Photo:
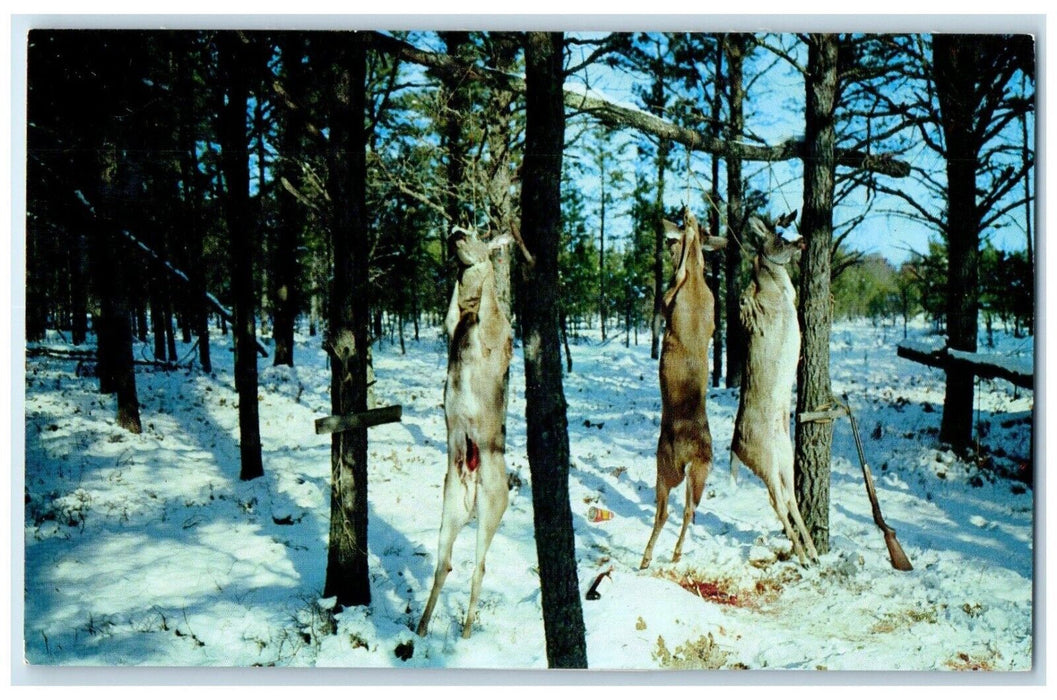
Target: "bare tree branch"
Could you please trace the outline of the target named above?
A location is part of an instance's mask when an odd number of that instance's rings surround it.
[[[569,88],[564,91],[564,102],[567,106],[590,114],[604,124],[613,128],[632,128],[666,140],[682,144],[691,150],[713,154],[726,158],[769,162],[789,160],[806,157],[804,143],[798,139],[791,139],[774,146],[757,146],[715,138],[678,125],[644,111],[615,104],[605,99]],[[498,84],[513,91],[524,92],[524,80],[519,77],[463,63],[445,55],[419,49],[407,43],[380,33],[371,33],[374,48],[396,54],[406,60],[432,68],[437,74],[457,79],[471,78],[490,84]],[[837,165],[876,172],[894,177],[906,177],[910,172],[910,165],[886,154],[874,155],[840,148],[836,155]]]

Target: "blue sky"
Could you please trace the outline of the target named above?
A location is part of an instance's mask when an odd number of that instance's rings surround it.
[[[773,54],[761,51],[755,55],[756,67],[747,66],[747,73],[769,66],[747,95],[745,108],[747,128],[771,145],[803,134],[804,85],[802,76],[782,61],[773,65]],[[939,234],[930,226],[907,216],[911,209],[900,198],[878,194],[871,213],[848,235],[847,244],[866,253],[878,253],[897,264],[910,258],[914,252],[927,252],[929,238],[939,238]],[[745,175],[751,175],[751,186],[771,194],[771,212],[777,214],[793,209],[801,210],[803,180],[800,160],[782,163],[745,163]],[[620,103],[633,105],[637,102],[634,92],[635,83],[646,79],[617,72],[596,63],[577,78],[588,81],[591,88]],[[666,195],[669,206],[679,206],[686,198],[689,185],[691,206],[705,207],[699,191],[710,186],[710,158],[704,154],[693,154],[691,161],[695,177],[669,178]],[[985,237],[1001,250],[1024,250],[1026,243],[1024,209],[1019,207],[1003,220],[1001,227],[985,231]],[[857,193],[835,210],[835,227],[856,216],[866,204],[867,191]],[[903,158],[923,167],[943,171],[943,161],[936,153],[923,146],[913,150]],[[911,179],[886,178],[887,183],[914,195],[917,200],[927,200],[923,188]],[[628,235],[628,223],[615,216],[607,224],[616,239]],[[685,165],[686,150],[676,146],[673,156]],[[597,188],[597,183],[582,182],[589,199]],[[575,147],[567,151],[566,157],[573,159],[580,157]],[[574,47],[571,61],[579,62],[578,47]],[[635,135],[626,132],[619,137],[634,141]],[[937,212],[941,210],[942,202],[931,203]],[[1019,122],[1013,125],[1019,138]]]

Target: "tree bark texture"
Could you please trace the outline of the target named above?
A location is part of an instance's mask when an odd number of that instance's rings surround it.
[[[87,253],[84,235],[80,232],[73,234],[73,244],[70,251],[69,263],[70,269],[71,332],[71,337],[73,345],[80,345],[86,341],[87,333],[87,307],[88,291],[86,267]]]
[[[247,135],[247,108],[249,91],[246,60],[249,53],[237,32],[220,32],[217,40],[222,71],[227,86],[228,100],[221,113],[222,166],[226,185],[224,209],[228,232],[230,276],[233,301],[233,330],[235,345],[235,382],[239,400],[241,480],[250,480],[263,475],[259,421],[254,279],[252,257],[246,252],[255,249],[255,238],[249,198],[249,165]]]
[[[561,163],[564,143],[563,70],[563,39],[561,34],[535,32],[525,35],[527,91],[527,114],[525,156],[522,171],[522,232],[526,245],[535,257],[535,266],[525,268],[518,295],[522,323],[525,362],[527,449],[532,481],[535,535],[538,558],[548,665],[552,668],[587,668],[586,646],[575,553],[575,545],[568,488],[569,458],[566,406],[563,392],[559,337],[558,258],[561,224],[560,199]]]
[[[94,222],[92,265],[100,311],[97,326],[98,369],[101,393],[115,393],[117,401],[117,424],[133,433],[141,433],[141,426],[132,351],[133,342],[127,278],[128,263],[115,235],[118,213],[132,201],[140,187],[131,168],[117,156],[120,148],[111,141],[105,140],[98,152],[100,174],[97,217]]]
[[[725,328],[724,318],[731,318],[724,313],[724,301],[720,291],[721,263],[716,258],[709,263],[710,277],[710,286],[714,294],[714,305],[713,314],[715,326],[713,336],[713,360],[712,383],[713,387],[719,387],[723,369],[723,348]],[[720,125],[722,104],[723,64],[723,56],[725,52],[725,36],[716,37],[715,58],[715,66],[712,107],[712,134],[718,137]],[[719,208],[720,199],[719,186],[719,157],[714,154],[711,157],[711,188],[710,197],[713,205],[709,208],[709,228],[711,235],[719,235],[721,223]]]
[[[948,346],[955,349],[972,352],[977,350],[979,269],[980,217],[976,197],[976,177],[979,149],[975,134],[976,82],[980,77],[973,44],[977,38],[938,34],[933,37],[934,81],[938,98],[946,152],[948,236],[947,317]],[[946,386],[940,438],[959,451],[965,451],[972,445],[974,393],[973,373],[952,365],[946,372]]]
[[[657,180],[654,207],[655,225],[654,234],[653,279],[654,284],[653,295],[653,313],[651,321],[651,359],[659,359],[663,321],[664,271],[664,259],[665,237],[663,222],[664,218],[664,184],[668,153],[670,149],[670,143],[662,140],[658,142],[656,165]]]
[[[806,249],[801,266],[799,318],[802,336],[797,382],[797,413],[821,410],[832,401],[829,370],[831,322],[830,260],[835,169],[835,108],[837,97],[837,70],[838,38],[834,35],[813,35],[808,38],[808,68],[806,78],[806,138],[809,148],[804,161],[804,209],[801,221],[801,231],[806,240]],[[797,422],[795,446],[795,489],[799,507],[819,554],[829,551],[829,501],[832,422]]]
[[[199,361],[204,373],[212,373],[208,320],[209,314],[205,300],[206,296],[205,272],[202,265],[204,228],[199,205],[202,196],[198,173],[198,162],[196,148],[193,67],[190,55],[185,51],[177,55],[177,72],[176,87],[180,112],[178,135],[181,153],[180,158],[181,177],[183,181],[184,211],[186,235],[184,243],[188,263],[197,263],[188,265],[189,293],[188,308],[192,327],[198,340]]]
[[[517,93],[506,87],[496,85],[490,87],[488,102],[488,126],[486,135],[490,159],[487,192],[491,224],[501,233],[520,229],[515,189],[513,153],[514,149],[513,118],[512,108]],[[496,295],[499,306],[508,319],[513,319],[512,306],[512,260],[515,248],[511,247],[494,251],[491,258],[496,278]],[[489,57],[491,62],[499,71],[508,72],[515,70],[520,42],[519,34],[512,32],[490,32],[489,36],[490,46]]]
[[[448,221],[448,227],[443,233],[444,246],[443,252],[445,261],[451,260],[450,227],[455,225],[470,226],[474,224],[473,214],[470,210],[466,179],[467,146],[463,128],[463,124],[471,110],[468,81],[462,76],[455,77],[449,76],[444,81],[442,100],[441,136],[443,149],[447,156],[445,163],[447,182],[447,191],[444,198],[444,207]],[[448,57],[457,61],[461,60],[463,52],[469,49],[469,33],[464,31],[441,32],[441,37],[445,44]],[[454,278],[454,262],[445,266],[446,271]]]
[[[366,412],[368,405],[367,374],[369,313],[368,250],[366,207],[366,157],[365,102],[366,54],[362,35],[341,33],[328,37],[328,54],[336,70],[331,101],[330,137],[328,152],[328,188],[333,208],[331,237],[334,267],[329,314],[328,346],[331,356],[331,391],[332,413],[338,416]],[[332,467],[330,535],[324,597],[336,596],[339,606],[368,605],[371,599],[368,562],[368,522],[367,427],[335,433],[332,438]]]
[[[291,192],[282,187],[277,195],[279,213],[272,261],[274,365],[294,366],[294,331],[301,298],[299,282],[300,272],[299,250],[305,214],[303,207]],[[282,113],[282,130],[280,138],[280,156],[276,166],[279,178],[291,184],[295,190],[301,190],[301,170],[302,148],[305,130],[304,116],[300,106],[303,100],[297,92],[306,81],[302,59],[304,55],[304,38],[299,32],[282,35],[280,47],[284,83],[291,94],[293,104],[287,104]]]
[[[740,388],[747,350],[747,341],[740,323],[733,322],[738,318],[740,304],[742,251],[738,241],[742,241],[745,220],[742,163],[739,157],[726,158],[727,192],[727,218],[728,236],[732,242],[723,250],[726,285],[724,298],[727,317],[730,321],[726,338],[726,356],[727,368],[725,382],[727,388]],[[728,58],[728,105],[729,115],[727,140],[740,140],[744,130],[744,80],[743,73],[744,59],[747,42],[743,35],[732,34],[727,36],[725,44]]]

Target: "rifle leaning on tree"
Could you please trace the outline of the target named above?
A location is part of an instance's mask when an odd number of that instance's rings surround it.
[[[896,537],[896,531],[885,523],[882,515],[871,470],[865,458],[856,420],[850,408],[846,393],[842,402],[836,402],[836,409],[801,413],[798,417],[798,422],[831,421],[843,413],[849,418],[861,466],[868,497],[870,501],[874,522],[884,535],[885,542],[893,568],[902,571],[909,571],[913,569],[912,565]]]

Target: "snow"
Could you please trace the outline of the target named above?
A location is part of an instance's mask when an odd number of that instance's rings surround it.
[[[430,330],[401,356],[398,345],[382,342],[375,351],[377,405],[402,404],[403,422],[371,427],[369,455],[371,606],[338,612],[336,632],[328,627],[333,600],[322,599],[329,525],[330,438],[314,434],[314,420],[330,413],[328,364],[319,338],[298,337],[294,369],[261,363],[259,396],[265,477],[239,482],[237,409],[229,336],[214,335],[214,373],[136,368],[144,433],[133,436],[114,425],[114,398],[96,393],[97,382],[69,359],[41,356],[27,359],[25,383],[25,657],[31,665],[250,666],[518,669],[546,668],[525,436],[523,361],[518,347],[512,365],[507,458],[513,484],[510,505],[490,550],[477,619],[470,640],[460,636],[475,555],[474,523],[456,540],[453,565],[425,639],[413,633],[429,592],[435,562],[445,458],[442,400],[446,357],[438,331]],[[572,462],[570,489],[581,590],[612,566],[600,600],[582,601],[591,669],[711,668],[869,670],[1030,670],[1032,662],[1034,504],[1032,490],[1014,477],[1030,461],[1032,393],[1000,381],[980,381],[978,407],[988,468],[964,461],[937,443],[944,387],[943,372],[895,356],[902,332],[863,322],[838,324],[831,340],[834,394],[849,393],[885,517],[915,567],[905,574],[891,568],[881,532],[874,526],[848,421],[835,423],[831,484],[830,551],[809,569],[796,564],[760,481],[744,470],[735,486],[729,477],[727,453],[737,407],[737,390],[712,389],[708,409],[717,460],[678,565],[671,563],[683,487],[678,488],[650,570],[637,569],[653,520],[654,453],[659,422],[657,370],[646,343],[625,349],[622,335],[603,344],[591,333],[573,344],[574,372],[565,377]],[[996,354],[1031,358],[1032,339],[999,338]],[[613,511],[611,520],[589,522],[592,505]],[[928,339],[926,327],[911,327],[911,343]],[[55,335],[45,345],[69,348]]]

